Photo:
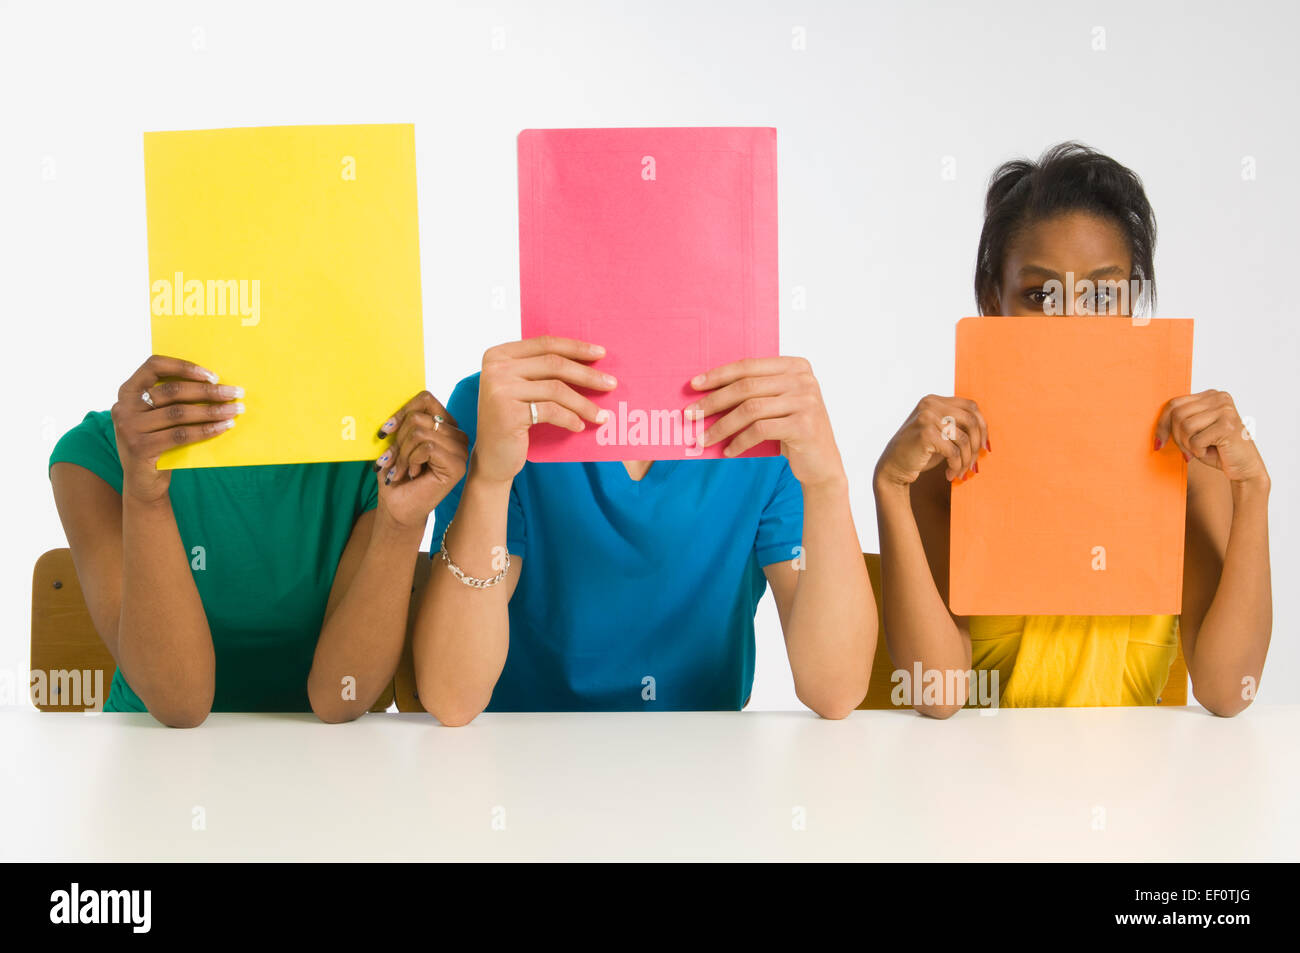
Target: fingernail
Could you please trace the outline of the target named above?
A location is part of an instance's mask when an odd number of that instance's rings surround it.
[[[199,372],[208,378],[209,382],[214,384],[218,383],[218,375],[211,371],[201,367],[198,367]]]
[[[603,346],[594,344],[590,346],[592,353],[599,357],[605,355],[606,350]]]
[[[395,425],[395,418],[391,418],[382,425],[377,433],[377,438],[382,439],[388,435],[388,431],[392,429]]]
[[[245,395],[242,387],[225,385],[218,387],[217,391],[218,395],[225,399],[230,399],[241,398]]]
[[[611,416],[609,410],[603,409],[598,412],[596,419],[597,424],[604,424]]]
[[[608,387],[613,387],[617,385],[617,380],[611,375],[603,373],[602,378],[603,383]]]
[[[978,467],[978,462],[976,462],[973,466],[972,471],[973,473],[977,473],[979,472]]]
[[[385,485],[391,485],[393,477],[393,471],[391,468],[385,476]]]
[[[1154,447],[1155,451],[1159,451],[1163,445],[1163,440],[1157,438],[1154,443]]]
[[[1185,462],[1191,462],[1192,456],[1184,451],[1183,455]]]
[[[987,452],[991,453],[991,440],[986,436],[985,447]]]
[[[731,457],[736,455],[736,451],[733,446],[729,445],[723,451],[725,456]]]
[[[236,422],[232,417],[218,424],[218,429],[227,430],[234,427]]]
[[[698,388],[702,387],[705,381],[705,374],[701,374],[694,377],[691,381],[691,386]]]
[[[693,420],[700,419],[702,416],[694,405],[684,410],[684,418],[688,420]]]
[[[381,469],[390,459],[392,453],[391,449],[384,452],[378,460],[376,464],[376,470]]]
[[[245,405],[241,402],[236,402],[233,406],[233,411],[235,415],[242,415],[245,411]]]

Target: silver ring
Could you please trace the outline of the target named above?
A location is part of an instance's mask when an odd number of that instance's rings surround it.
[[[434,415],[435,427],[435,433],[438,432],[441,423],[445,422],[443,417],[439,415]]]
[[[536,404],[530,401],[529,405],[531,417],[531,424],[534,425],[538,424],[539,420],[538,412]]]
[[[152,408],[156,406],[152,397],[149,391],[145,390],[141,395],[141,399]]]

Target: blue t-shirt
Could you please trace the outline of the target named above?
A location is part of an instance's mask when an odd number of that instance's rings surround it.
[[[514,480],[509,503],[507,549],[523,560],[519,583],[509,606],[510,632],[508,657],[487,711],[738,710],[748,701],[755,667],[754,614],[767,583],[761,567],[797,557],[802,535],[803,496],[784,456],[727,460],[655,461],[641,481],[632,480],[621,462],[527,463]],[[447,408],[473,443],[476,434],[479,374],[458,384]],[[437,556],[445,528],[457,511],[464,480],[437,507],[431,555]],[[433,571],[448,571],[439,559]]]

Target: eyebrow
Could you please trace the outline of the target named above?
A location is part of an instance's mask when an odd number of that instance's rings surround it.
[[[1024,265],[1019,271],[1020,277],[1037,276],[1062,280],[1063,276],[1056,271],[1040,265]],[[1082,277],[1090,280],[1115,275],[1122,275],[1126,272],[1121,266],[1112,264],[1097,269]]]

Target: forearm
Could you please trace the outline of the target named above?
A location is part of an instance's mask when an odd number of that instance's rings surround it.
[[[389,684],[400,660],[406,629],[415,566],[423,533],[422,528],[400,526],[381,510],[375,516],[370,536],[360,563],[343,596],[327,616],[318,641],[308,679],[308,695],[314,712],[327,723],[351,720],[366,712]]]
[[[935,670],[945,673],[944,684],[949,684],[947,672],[966,672],[971,665],[969,645],[954,620],[935,582],[909,497],[913,488],[876,475],[874,486],[882,557],[882,594],[884,626],[893,662],[899,668],[911,674],[918,661],[925,672]],[[921,686],[914,686],[913,706],[922,713],[944,717],[959,709],[963,699],[945,699],[945,704],[935,707],[921,705],[914,693]],[[956,682],[964,688],[966,679],[960,677]]]
[[[798,698],[823,717],[840,718],[852,711],[865,697],[876,643],[878,624],[870,582],[851,513],[847,480],[842,478],[825,484],[803,488],[803,554],[786,626],[786,642]]]
[[[509,640],[508,579],[490,588],[475,589],[460,582],[436,553],[431,575],[419,608],[413,640],[414,662],[420,698],[426,709],[446,725],[465,725],[485,709],[506,661]],[[476,478],[472,461],[469,475],[445,544],[452,559],[466,575],[484,580],[498,574],[506,544],[510,484],[489,482]]]
[[[1215,594],[1196,633],[1188,668],[1196,697],[1211,710],[1224,715],[1235,714],[1247,706],[1259,682],[1271,636],[1272,604],[1267,512],[1269,487],[1266,477],[1258,483],[1233,485],[1233,516],[1219,581]]]
[[[215,688],[215,653],[204,609],[192,576],[188,558],[167,496],[147,504],[127,495],[123,497],[122,529],[123,549],[121,602],[117,627],[109,646],[130,686],[159,721],[174,727],[191,727],[202,722],[211,709]]]

